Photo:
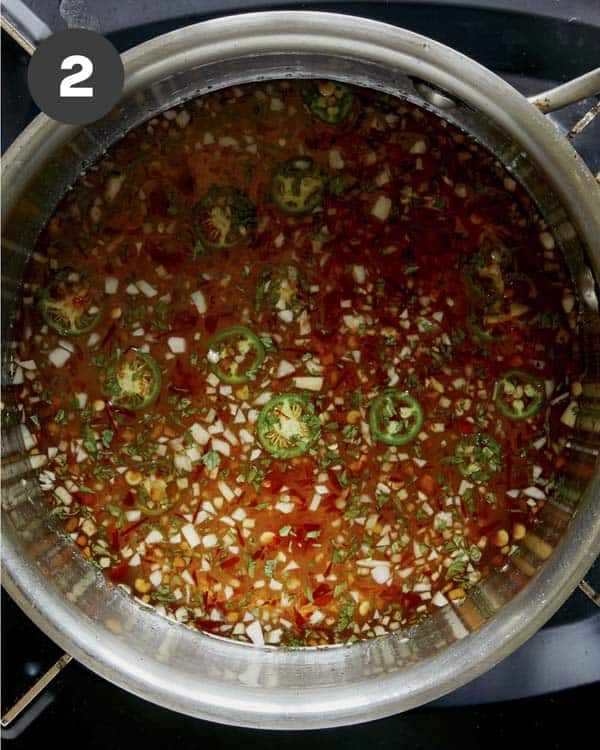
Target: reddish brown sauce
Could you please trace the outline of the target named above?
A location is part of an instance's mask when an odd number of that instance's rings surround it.
[[[41,238],[27,273],[16,354],[15,388],[25,424],[35,440],[32,456],[51,507],[82,552],[113,581],[181,623],[254,643],[312,645],[380,635],[401,628],[464,596],[490,570],[506,563],[552,492],[572,390],[578,385],[575,302],[555,242],[528,196],[488,151],[444,121],[402,101],[359,89],[344,92],[353,102],[340,123],[324,123],[309,105],[329,84],[285,82],[231,89],[202,97],[153,120],[129,134],[83,176],[62,201]],[[287,213],[272,192],[278,164],[299,156],[309,156],[321,169],[321,199],[306,213]],[[224,249],[209,245],[217,230],[201,223],[207,194],[214,185],[239,190],[257,212],[240,230],[230,222]],[[139,363],[138,351],[151,356],[161,380],[148,405],[128,401],[114,384],[122,354]],[[90,330],[61,333],[43,311],[45,294],[57,272],[79,287],[73,301]],[[391,434],[403,440],[420,412],[422,423],[405,443],[387,444],[373,428],[374,401],[391,389],[416,403],[392,414]],[[264,430],[285,451],[308,445],[296,455],[281,458],[258,435],[273,397],[294,393],[302,399],[282,406],[292,437],[269,422]],[[248,328],[264,349],[262,362],[252,371],[253,348],[226,350],[210,339],[228,327]],[[536,386],[520,405],[509,392],[506,410],[499,408],[498,383],[504,372],[526,372]],[[242,382],[226,382],[217,367],[234,367],[238,355]],[[530,417],[513,418],[521,411],[540,398]]]

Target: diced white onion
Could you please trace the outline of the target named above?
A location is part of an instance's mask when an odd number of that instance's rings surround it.
[[[331,149],[329,153],[329,164],[331,168],[339,170],[344,168],[345,163],[339,150],[340,149]]]
[[[197,423],[191,424],[190,431],[192,436],[197,443],[201,445],[206,445],[210,439],[210,435],[204,427]]]
[[[375,581],[379,584],[383,584],[387,582],[390,578],[390,568],[386,565],[379,565],[371,569],[371,575]]]
[[[175,121],[180,128],[183,129],[189,124],[191,117],[187,110],[182,110],[175,116]]]
[[[71,353],[65,349],[61,347],[57,347],[49,353],[48,358],[52,365],[58,368],[63,367],[70,357]]]
[[[36,470],[40,468],[47,463],[48,459],[46,455],[42,454],[34,454],[29,457],[32,468]]]
[[[316,392],[321,390],[323,385],[323,377],[305,376],[293,378],[294,386],[299,389],[314,391]]]
[[[207,307],[205,297],[202,291],[198,290],[190,295],[192,301],[196,307],[198,313],[202,315],[207,312]]]
[[[151,298],[157,295],[157,290],[151,285],[146,281],[142,279],[136,282],[136,286],[140,292],[146,296],[146,297]]]
[[[431,602],[433,604],[437,607],[445,607],[448,601],[441,591],[436,591]]]
[[[230,444],[223,440],[213,437],[211,441],[211,445],[212,449],[220,453],[225,456],[229,457],[231,451]]]
[[[152,529],[148,534],[145,539],[146,544],[153,544],[158,543],[163,541],[163,536],[161,532],[156,529]]]
[[[246,430],[247,429],[242,428],[239,433],[240,440],[244,443],[249,444],[254,442],[254,438],[252,434]]]
[[[561,416],[560,421],[568,427],[572,428],[575,426],[577,417],[578,406],[576,401],[571,401]]]
[[[185,525],[181,528],[181,532],[185,538],[187,542],[192,549],[199,545],[201,541],[199,536],[194,526],[190,523]]]
[[[231,488],[222,480],[218,482],[218,486],[219,490],[225,499],[229,501],[233,500],[235,496],[233,490],[232,492]]]
[[[204,547],[208,549],[213,548],[218,545],[218,539],[217,535],[213,533],[210,533],[203,536],[201,541]]]
[[[174,354],[180,354],[186,352],[186,342],[185,338],[181,337],[169,337],[167,342],[170,349]]]
[[[240,444],[237,438],[231,430],[228,429],[223,432],[223,437],[227,440],[228,440],[230,444],[235,446]]]
[[[264,645],[264,638],[262,628],[258,620],[254,620],[253,622],[246,626],[246,634],[255,645]]]
[[[159,570],[154,570],[148,577],[153,586],[157,587],[161,584],[162,580],[162,572]]]
[[[531,486],[523,490],[523,494],[528,497],[538,500],[542,500],[546,497],[543,491],[538,488],[539,487]]]
[[[286,360],[281,360],[278,367],[276,374],[276,378],[282,378],[294,372],[296,368],[292,364]]]
[[[427,145],[424,139],[418,139],[413,145],[410,150],[410,154],[424,154],[427,150]]]
[[[384,221],[388,219],[391,209],[392,203],[390,198],[386,196],[380,195],[371,210],[371,214],[380,220]]]
[[[125,179],[126,175],[124,174],[122,175],[114,175],[109,178],[106,185],[105,192],[105,197],[108,202],[112,202],[119,192]]]
[[[29,371],[37,369],[37,365],[36,365],[35,361],[30,359],[31,360],[21,361],[17,361],[17,364],[22,368]]]
[[[308,336],[311,332],[311,323],[306,310],[303,310],[298,317],[299,329],[300,336]],[[318,292],[318,285],[317,290]]]
[[[458,494],[462,497],[468,489],[472,489],[474,486],[473,484],[464,479],[463,479],[459,487]]]
[[[24,424],[21,424],[20,427],[21,434],[25,449],[30,450],[36,446],[37,442],[36,438],[32,434],[28,427]]]
[[[105,293],[111,295],[116,294],[119,284],[119,279],[113,276],[109,276],[105,278]]]

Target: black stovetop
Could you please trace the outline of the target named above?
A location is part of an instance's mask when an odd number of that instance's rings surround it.
[[[600,702],[600,610],[578,589],[542,630],[498,666],[461,689],[420,709],[357,727],[298,733],[249,730],[221,726],[184,717],[146,702],[101,679],[79,664],[71,663],[22,717],[1,732],[10,749],[33,748],[41,743],[71,737],[91,748],[195,748],[201,743],[214,748],[299,748],[313,737],[323,746],[388,748],[404,746],[419,748],[458,746],[464,749],[513,745],[525,736],[539,747],[565,747],[573,743],[574,718],[586,720],[589,710]],[[501,75],[528,96],[595,67],[600,61],[600,2],[594,0],[480,0],[433,3],[401,2],[280,3],[263,0],[262,7],[322,9],[367,16],[403,26],[459,49]],[[26,0],[55,29],[65,24],[58,10],[80,13],[85,6],[96,30],[104,31],[121,51],[163,32],[212,16],[260,7],[259,0],[146,0],[133,3],[111,0]],[[2,715],[63,653],[29,621],[3,592],[2,597]],[[2,64],[2,146],[4,150],[37,112],[26,88],[27,56],[3,33]],[[600,121],[599,117],[574,144],[594,172],[600,171]],[[554,121],[567,131],[593,102],[589,102],[558,112]],[[586,579],[600,591],[600,564],[598,560]]]

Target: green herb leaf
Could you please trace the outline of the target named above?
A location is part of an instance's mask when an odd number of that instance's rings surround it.
[[[81,432],[84,447],[88,453],[95,456],[97,453],[97,446],[95,437],[93,431],[89,425],[83,425]]]
[[[210,450],[202,456],[202,463],[210,470],[217,468],[220,464],[220,456],[215,450]]]
[[[105,448],[109,449],[112,440],[114,436],[114,432],[109,429],[104,429],[101,434],[101,440]]]
[[[272,578],[274,574],[277,563],[276,559],[265,560],[264,567],[264,572],[266,577]]]

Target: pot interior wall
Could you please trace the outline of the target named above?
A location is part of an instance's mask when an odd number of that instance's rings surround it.
[[[66,143],[50,151],[33,171],[26,188],[10,198],[4,232],[3,297],[3,340],[9,341],[14,310],[18,307],[24,268],[38,235],[61,197],[81,172],[129,130],[157,113],[195,96],[229,85],[264,79],[322,77],[351,82],[381,90],[420,105],[468,131],[495,153],[533,196],[565,255],[581,304],[582,350],[587,370],[584,404],[567,451],[568,469],[558,495],[542,509],[540,527],[526,536],[519,551],[510,558],[505,568],[474,589],[462,606],[448,606],[409,631],[354,645],[290,651],[252,647],[191,631],[142,607],[117,587],[109,587],[102,575],[83,558],[71,540],[63,536],[48,511],[25,451],[18,415],[10,401],[10,347],[4,347],[5,416],[3,493],[5,549],[10,591],[49,634],[68,648],[68,634],[78,632],[75,655],[112,680],[120,670],[120,685],[155,699],[161,683],[170,686],[164,704],[185,712],[223,721],[257,726],[258,704],[262,713],[261,726],[317,726],[346,723],[385,714],[368,706],[385,702],[385,675],[400,675],[404,683],[393,709],[407,708],[439,695],[427,665],[435,657],[443,660],[441,671],[460,655],[457,646],[510,605],[523,607],[531,579],[542,576],[567,535],[576,544],[577,529],[571,530],[574,515],[593,511],[588,485],[595,472],[599,430],[595,407],[600,396],[600,336],[593,276],[585,260],[585,250],[572,221],[540,171],[514,141],[483,113],[418,78],[375,63],[331,54],[296,53],[243,56],[180,70],[140,87],[133,86],[117,109],[103,120],[77,132]],[[343,708],[334,718],[315,718],[297,697],[308,689],[330,703],[332,691],[347,694]],[[214,695],[219,695],[219,708],[208,708]],[[507,631],[498,636],[510,651]],[[151,662],[153,675],[149,676],[143,670]],[[265,710],[264,696],[269,696],[271,707]],[[23,591],[22,581],[29,581],[29,590]],[[108,670],[99,654],[107,656]],[[468,678],[469,664],[462,669]]]

